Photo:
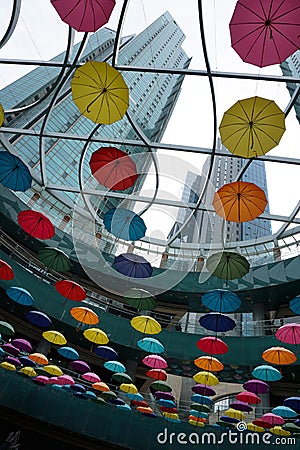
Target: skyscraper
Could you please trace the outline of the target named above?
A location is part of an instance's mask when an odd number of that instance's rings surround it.
[[[124,145],[121,141],[140,139],[127,117],[111,125],[101,125],[93,135],[108,140],[103,144],[91,142],[85,147],[87,140],[83,138],[89,136],[97,126],[81,114],[72,100],[70,84],[73,72],[67,77],[58,94],[55,103],[51,105],[53,84],[58,83],[61,68],[48,66],[37,68],[0,91],[0,101],[6,110],[16,110],[7,115],[4,126],[34,130],[36,135],[24,135],[20,134],[6,135],[6,142],[1,141],[7,149],[19,155],[33,170],[35,181],[31,189],[18,195],[30,206],[48,212],[56,225],[67,230],[71,225],[72,209],[77,196],[79,181],[83,184],[90,182],[89,187],[98,185],[96,180],[92,180],[88,162],[93,151],[100,147],[109,145],[109,140],[117,139],[121,143],[118,147],[133,157],[140,175],[134,189],[139,190],[151,161],[150,153],[145,154],[145,147]],[[132,119],[147,137],[156,142],[160,140],[166,128],[177,100],[183,79],[182,75],[159,74],[154,71],[148,73],[137,70],[122,73],[129,89],[130,98],[128,111]],[[166,12],[140,34],[127,36],[121,39],[118,60],[119,65],[142,66],[147,64],[151,68],[160,67],[187,68],[190,60],[181,46],[185,36],[170,14]],[[90,60],[111,62],[116,36],[116,32],[108,28],[102,28],[90,37],[79,59],[80,64]],[[100,211],[118,202],[109,199],[101,204]],[[53,63],[64,62],[65,52],[52,59]],[[77,43],[74,48],[72,55],[76,55],[80,51],[81,43]],[[42,130],[51,136],[42,138],[38,133]],[[51,135],[61,133],[61,137]]]
[[[284,76],[299,77],[300,75],[300,50],[298,50],[280,65]],[[296,116],[299,122],[300,122],[300,96],[298,95],[295,102],[294,107],[295,108]],[[295,83],[287,83],[287,89],[288,89],[291,96],[291,98],[294,94],[298,85]]]

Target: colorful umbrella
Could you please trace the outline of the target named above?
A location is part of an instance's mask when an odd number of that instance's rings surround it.
[[[258,404],[262,401],[261,400],[255,393],[246,391],[242,391],[236,395],[236,399],[250,404]]]
[[[157,305],[157,303],[155,297],[151,295],[148,291],[142,289],[132,288],[124,293],[124,301],[131,306],[139,310],[150,310],[154,309]]]
[[[31,210],[22,210],[18,215],[18,222],[21,228],[29,235],[42,240],[50,239],[54,236],[55,232],[54,226],[50,220],[43,214],[37,211]]]
[[[28,358],[35,362],[36,363],[40,365],[47,365],[49,363],[47,357],[41,353],[37,353],[32,353],[28,355]]]
[[[292,419],[297,417],[297,412],[292,409],[292,408],[285,406],[277,406],[271,410],[272,413],[280,416],[285,419]]]
[[[283,429],[283,428],[279,426],[275,426],[272,428],[270,428],[270,432],[277,435],[284,436],[289,436],[292,434],[288,431]]]
[[[216,290],[209,291],[202,295],[201,300],[204,306],[213,311],[224,313],[232,312],[238,309],[241,305],[241,301],[239,297],[235,294],[229,291],[222,289],[214,289]]]
[[[213,386],[218,384],[219,382],[218,378],[216,376],[209,372],[205,371],[201,371],[193,375],[193,379],[198,383],[204,384],[208,386]]]
[[[109,210],[104,214],[103,218],[103,222],[106,229],[115,236],[122,239],[129,241],[135,241],[140,239],[145,236],[146,230],[146,226],[142,218],[131,210],[119,207],[121,208],[113,208]]]
[[[290,432],[291,433],[300,433],[300,427],[299,427],[294,423],[287,423],[282,426],[283,429]]]
[[[196,344],[199,349],[206,353],[211,354],[223,354],[228,352],[228,346],[220,339],[216,337],[206,337],[199,339]]]
[[[190,406],[191,409],[194,410],[201,412],[209,413],[211,409],[210,408],[209,406],[197,403],[192,403]]]
[[[5,116],[4,115],[4,110],[2,104],[0,104],[0,127],[1,127],[4,121]]]
[[[175,398],[173,394],[169,390],[167,391],[159,391],[159,390],[154,392],[154,396],[159,399],[171,400],[175,400]],[[165,386],[165,383],[164,384]]]
[[[112,379],[118,383],[132,383],[133,381],[131,377],[127,373],[123,372],[117,372],[112,375]]]
[[[272,364],[285,365],[291,364],[295,362],[297,359],[295,354],[291,351],[283,347],[271,347],[263,352],[262,354],[262,358],[266,361]]]
[[[15,333],[15,331],[13,327],[9,323],[2,321],[0,321],[0,333],[1,333],[7,336],[13,336]]]
[[[117,398],[117,396],[115,392],[108,390],[110,391],[102,391],[102,395],[104,399],[110,401]]]
[[[54,344],[57,345],[65,345],[67,342],[66,338],[63,335],[63,334],[57,331],[53,330],[49,330],[42,333],[43,338],[49,342]]]
[[[14,273],[10,265],[4,261],[0,259],[0,279],[3,280],[7,280],[5,281],[12,280],[14,277]]]
[[[284,400],[283,405],[291,408],[297,412],[300,413],[300,397],[292,396],[294,397],[289,397]]]
[[[256,425],[252,422],[249,422],[247,425],[247,429],[251,431],[258,432],[263,432],[266,430],[263,427]]]
[[[253,379],[248,381],[243,384],[244,389],[246,389],[246,390],[256,394],[264,394],[269,392],[270,388],[270,386],[266,383],[264,381],[258,380]]]
[[[248,403],[237,400],[228,405],[230,406],[230,408],[240,411],[247,412],[249,412],[253,410],[253,409]]]
[[[84,337],[90,341],[96,344],[107,344],[109,341],[107,334],[102,330],[97,328],[89,328],[83,332]]]
[[[75,2],[67,2],[64,0],[50,0],[59,15],[62,21],[66,23],[77,31],[86,32],[95,32],[109,21],[110,16],[115,6],[115,0],[78,0]]]
[[[154,338],[150,337],[145,337],[136,342],[138,346],[138,347],[147,352],[159,354],[164,352],[165,348],[162,343],[158,340]]]
[[[130,383],[122,383],[119,388],[120,388],[120,390],[126,393],[135,394],[139,393],[137,388],[134,384]]]
[[[49,328],[52,324],[51,320],[45,313],[38,311],[33,311],[35,310],[31,311],[28,311],[25,315],[26,319],[31,323],[36,326],[42,328]]]
[[[256,96],[238,101],[224,113],[219,129],[222,142],[232,154],[238,155],[245,158],[252,158],[264,155],[278,144],[285,130],[285,114],[277,105],[274,101]],[[246,192],[239,187],[237,191],[245,199]],[[255,196],[254,200],[256,203],[256,187],[254,192],[250,194]],[[266,198],[260,193],[263,202],[266,202]],[[244,220],[235,219],[234,222],[246,221],[246,217]],[[230,190],[227,195],[233,194]],[[266,207],[262,203],[262,208]],[[233,220],[228,218],[227,220]]]
[[[31,343],[29,341],[22,338],[17,338],[19,339],[13,339],[11,342],[11,344],[19,350],[22,351],[29,353],[31,353],[33,350]]]
[[[21,363],[19,359],[15,356],[6,356],[5,359],[5,361],[16,366],[17,367],[21,366]]]
[[[125,253],[119,255],[115,257],[114,262],[114,268],[120,273],[126,276],[133,278],[147,278],[152,276],[153,269],[150,263],[143,257],[136,254],[130,253]]]
[[[201,356],[194,360],[194,364],[198,367],[206,371],[212,372],[216,372],[220,371],[224,369],[224,365],[217,359],[211,356]]]
[[[75,384],[74,378],[69,375],[65,374],[60,376],[59,375],[58,380],[59,384],[66,385],[71,385]]]
[[[139,393],[136,394],[126,393],[126,396],[131,400],[131,404],[135,406],[143,406],[147,407],[149,406],[147,402],[145,400],[144,402],[144,397]]]
[[[126,371],[126,370],[125,366],[121,363],[117,361],[106,361],[104,364],[104,368],[105,368],[113,372],[118,373],[125,373]]]
[[[100,377],[96,374],[92,372],[86,372],[82,374],[81,377],[85,380],[92,383],[100,382],[101,381]]]
[[[165,370],[161,369],[151,369],[146,372],[146,375],[151,378],[158,380],[161,380],[166,381],[167,379],[167,374]]]
[[[25,306],[31,306],[34,302],[34,300],[31,294],[26,289],[19,287],[10,287],[6,289],[6,293],[10,299],[11,299],[17,303],[18,303]]]
[[[19,358],[23,366],[28,366],[33,367],[33,368],[37,366],[37,364],[32,360],[25,355],[21,356]]]
[[[71,308],[70,313],[73,318],[79,322],[79,324],[76,329],[77,331],[81,328],[82,324],[86,324],[90,325],[97,324],[99,321],[98,315],[93,311],[89,308],[85,307],[75,307]]]
[[[1,367],[6,370],[13,371],[17,370],[15,365],[10,363],[6,361],[4,361],[0,363],[0,367]]]
[[[209,272],[219,278],[229,280],[241,278],[249,272],[250,265],[246,258],[241,255],[237,253],[231,252],[227,252],[216,253],[209,256],[206,262],[206,267]]]
[[[143,358],[142,362],[146,365],[152,368],[161,369],[165,369],[169,366],[168,365],[165,359],[158,355],[147,355],[147,356]]]
[[[48,247],[44,247],[38,251],[39,258],[44,264],[48,269],[53,270],[60,272],[64,272],[69,270],[71,268],[71,264],[69,259],[67,255],[61,250],[56,248]]]
[[[189,413],[190,416],[193,416],[199,418],[208,419],[208,415],[207,413],[196,410],[191,409]]]
[[[118,359],[118,355],[116,351],[112,348],[104,345],[101,345],[94,348],[94,351],[97,355],[106,360],[116,360]]]
[[[226,416],[240,420],[244,420],[246,417],[246,415],[241,411],[239,411],[235,409],[230,408],[224,412]]]
[[[59,348],[58,347],[57,351],[60,355],[66,358],[66,359],[73,360],[79,359],[79,355],[77,351],[71,347],[64,346]]]
[[[21,373],[29,377],[33,377],[37,376],[37,374],[33,368],[31,367],[29,367],[25,366],[20,369],[20,373]]]
[[[198,394],[194,394],[191,396],[191,400],[195,403],[197,403],[201,405],[212,405],[214,401],[207,396]]]
[[[110,390],[106,383],[102,382],[95,382],[97,383],[93,383],[92,386],[94,389],[102,392],[109,392]]]
[[[86,389],[84,385],[83,387],[83,385],[79,383],[76,383],[71,385],[71,389],[76,392],[80,392],[82,393],[86,392]]]
[[[140,316],[133,317],[130,322],[132,327],[136,330],[142,333],[153,334],[157,334],[161,332],[161,325],[153,318],[149,316],[140,315]]]
[[[220,313],[208,313],[199,318],[199,322],[201,326],[208,330],[218,332],[225,332],[234,329],[236,325],[235,321],[228,316],[224,315]]]
[[[220,417],[220,421],[226,422],[234,424],[234,423],[238,423],[239,421],[239,419],[236,419],[225,415]]]
[[[300,295],[297,296],[289,302],[289,306],[292,311],[296,314],[300,314]]]
[[[16,156],[9,153],[5,151],[0,151],[0,183],[6,187],[15,191],[20,191],[24,192],[31,187],[32,177],[26,165]]]
[[[281,373],[275,368],[271,366],[267,365],[261,365],[257,367],[252,371],[252,375],[260,380],[267,382],[280,380],[282,377]],[[245,389],[251,390],[249,388],[244,385]]]
[[[54,365],[45,365],[43,370],[50,374],[55,376],[59,376],[63,375],[63,373],[61,369],[58,366]]]
[[[234,12],[230,22],[231,45],[239,55],[243,61],[259,67],[263,67],[275,64],[279,64],[285,60],[299,48],[299,16],[300,6],[293,0],[278,1],[270,0],[259,1],[239,0],[236,4]]]
[[[72,97],[74,102],[82,114],[94,122],[102,124],[111,124],[121,119],[127,110],[129,105],[129,91],[121,73],[117,70],[105,62],[89,61],[77,68],[71,81]]]
[[[137,178],[137,170],[134,161],[124,152],[114,147],[102,147],[92,154],[89,164],[93,175],[99,183],[111,190],[124,190],[132,186],[135,182]]]
[[[61,295],[67,299],[80,302],[86,298],[86,293],[84,289],[77,283],[73,281],[69,280],[60,280],[55,283],[55,288]]]
[[[12,344],[13,343],[7,342],[9,343],[5,343],[2,345],[2,349],[7,353],[16,356],[18,356],[20,352],[20,349]]]
[[[80,373],[84,373],[89,371],[91,370],[89,365],[84,361],[80,360],[75,360],[70,362],[70,367],[71,365],[72,369]]]
[[[213,388],[212,388],[206,384],[200,384],[202,383],[194,385],[194,386],[190,389],[197,394],[205,396],[212,396],[216,395],[216,393]],[[193,397],[192,399],[194,401],[195,401]]]
[[[254,220],[261,214],[262,214],[267,204],[267,199],[263,190],[253,183],[241,181],[236,181],[224,185],[215,193],[213,201],[213,206],[217,214],[228,221],[241,223]]]
[[[283,425],[285,422],[285,420],[280,416],[273,413],[267,413],[262,416],[262,420],[263,420],[269,423],[270,425],[270,427],[276,425]]]
[[[290,323],[292,324],[287,324],[282,326],[276,331],[275,336],[277,339],[285,343],[292,344],[299,344],[300,342],[300,324],[294,323]]]
[[[172,387],[166,382],[161,380],[158,380],[151,383],[150,387],[155,391],[170,392],[172,391]]]

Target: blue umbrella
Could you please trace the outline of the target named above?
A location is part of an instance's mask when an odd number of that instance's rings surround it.
[[[128,404],[124,403],[125,404],[119,404],[118,403],[117,408],[123,410],[127,410],[131,411],[131,408]]]
[[[235,294],[229,291],[221,289],[214,289],[216,290],[209,291],[202,296],[201,300],[204,306],[213,311],[224,313],[232,312],[238,309],[241,305],[241,301],[239,297]]]
[[[82,393],[82,396],[87,399],[96,399],[97,397],[97,396],[94,392],[87,390],[86,392]]]
[[[31,185],[32,181],[32,177],[26,165],[22,162],[20,158],[8,152],[4,151],[0,151],[0,182],[6,187],[11,189],[15,191],[20,191],[25,192]]]
[[[284,400],[283,405],[291,408],[297,412],[299,413],[300,411],[300,397],[289,397]]]
[[[145,236],[146,230],[146,226],[142,218],[132,211],[128,209],[122,208],[112,208],[104,214],[103,221],[105,228],[115,236],[124,240],[133,241],[138,240]]]
[[[277,406],[271,410],[272,413],[280,416],[284,419],[289,419],[296,418],[298,414],[296,414],[298,413],[289,407],[285,406]]]
[[[147,352],[152,353],[159,354],[164,352],[165,348],[162,343],[158,340],[154,338],[150,337],[144,337],[144,338],[137,341],[137,343],[138,347]]]
[[[86,389],[82,384],[76,383],[72,385],[71,384],[70,389],[76,392],[78,392],[82,393],[86,392]]]
[[[117,361],[107,361],[104,363],[104,367],[109,370],[113,372],[124,373],[126,372],[126,370],[125,366],[121,363]]]
[[[193,410],[190,410],[189,415],[192,415],[198,418],[203,418],[207,419],[208,418],[208,414],[207,413],[195,410],[191,409]]]
[[[202,395],[198,394],[193,394],[191,397],[191,399],[193,402],[205,405],[212,405],[213,401],[207,396]]]
[[[281,380],[282,376],[278,369],[268,365],[261,365],[257,367],[252,371],[252,375],[256,378],[260,380],[268,382],[272,381],[276,381]]]
[[[118,406],[124,405],[126,403],[120,398],[113,398],[115,399],[111,399],[110,402],[111,403]]]
[[[139,393],[126,393],[125,395],[131,400],[139,401],[143,401],[144,399],[143,395]]]
[[[176,408],[176,406],[177,406],[175,402],[171,400],[159,399],[157,402],[159,406],[161,406],[171,408]]]
[[[40,328],[50,328],[52,324],[52,322],[50,318],[44,313],[39,311],[33,311],[28,311],[25,315],[26,319],[31,323],[36,326]]]
[[[96,347],[95,346],[94,351],[95,353],[102,358],[106,360],[113,360],[113,361],[118,359],[118,355],[116,351],[110,347],[108,346],[100,345]]]
[[[201,317],[199,320],[200,325],[206,329],[211,331],[220,332],[225,332],[233,329],[236,325],[235,321],[229,317],[224,315],[220,313],[208,313]]]
[[[240,422],[240,420],[235,418],[230,417],[225,415],[226,416],[221,416],[220,419],[221,420],[228,423],[236,423]]]
[[[20,361],[23,366],[36,367],[37,365],[36,363],[27,356],[23,355],[25,356],[20,356],[19,361],[20,359]]]
[[[6,294],[15,302],[25,306],[29,306],[33,305],[34,301],[33,297],[32,296],[28,291],[23,288],[19,287],[11,287],[6,289]]]
[[[296,314],[300,314],[300,295],[299,295],[290,301],[289,306],[292,311]]]
[[[67,359],[71,360],[75,360],[79,359],[79,355],[77,351],[71,347],[65,346],[58,348],[57,351],[59,354]]]
[[[152,276],[153,269],[150,263],[143,257],[136,254],[130,253],[124,253],[126,254],[121,254],[114,259],[114,266],[117,271],[122,274],[129,277],[134,278],[147,278]]]
[[[0,349],[0,357],[4,357],[5,356],[5,352],[1,347]]]

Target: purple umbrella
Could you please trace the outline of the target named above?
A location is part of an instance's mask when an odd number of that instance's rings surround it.
[[[120,273],[126,276],[133,278],[147,278],[152,276],[153,269],[150,263],[143,257],[136,254],[130,253],[125,253],[115,257],[114,264],[115,269]]]
[[[252,379],[244,383],[243,387],[248,391],[252,392],[256,394],[264,394],[268,392],[269,392],[270,388],[268,384],[263,381],[259,380]]]
[[[174,395],[170,392],[156,391],[154,394],[154,396],[160,399],[171,400],[175,399]]]
[[[31,346],[30,342],[24,339],[14,339],[10,342],[21,351],[27,352],[28,353],[32,353],[33,351],[32,344]]]
[[[5,361],[10,362],[8,363],[12,364],[17,367],[21,366],[21,362],[20,361],[17,357],[11,356],[7,356],[6,358],[5,356]]]
[[[290,397],[285,399],[283,403],[283,405],[289,407],[299,413],[300,413],[300,397],[297,397],[293,396],[295,397]]]
[[[195,391],[195,393],[207,396],[212,396],[216,395],[216,392],[209,386],[208,386],[201,384],[196,384],[191,388],[194,393]]]
[[[118,359],[118,355],[116,351],[110,347],[109,346],[99,345],[94,350],[95,353],[102,358],[106,360],[116,360]]]
[[[15,356],[18,356],[20,352],[19,348],[18,348],[11,343],[6,343],[2,345],[2,348],[5,352]]]
[[[70,386],[70,387],[73,391],[82,393],[86,392],[86,389],[82,384],[76,383]]]
[[[21,363],[23,366],[36,367],[37,365],[34,361],[29,358],[27,357],[29,356],[21,356],[19,359]]]
[[[253,409],[248,403],[237,400],[236,401],[230,404],[229,406],[234,409],[239,411],[248,412],[252,411]]]
[[[71,364],[72,369],[80,373],[84,373],[89,371],[91,370],[89,365],[85,362],[80,360],[74,360],[76,361],[71,361],[70,366]]]
[[[33,311],[35,310],[31,311],[28,311],[25,315],[27,321],[34,325],[35,325],[40,328],[49,328],[52,324],[51,319],[45,314],[39,311]]]
[[[111,399],[110,402],[111,403],[115,405],[123,405],[126,403],[120,398],[114,398],[116,399]]]

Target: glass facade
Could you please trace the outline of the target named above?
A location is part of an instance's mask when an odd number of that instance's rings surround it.
[[[285,61],[281,64],[281,66],[282,72],[284,76],[296,77],[300,77],[300,50],[296,52]],[[296,116],[299,122],[300,122],[300,99],[299,95],[298,95],[295,102],[294,107],[295,108]],[[292,97],[295,91],[298,86],[298,84],[294,83],[287,83],[286,85],[289,92],[291,96]]]

